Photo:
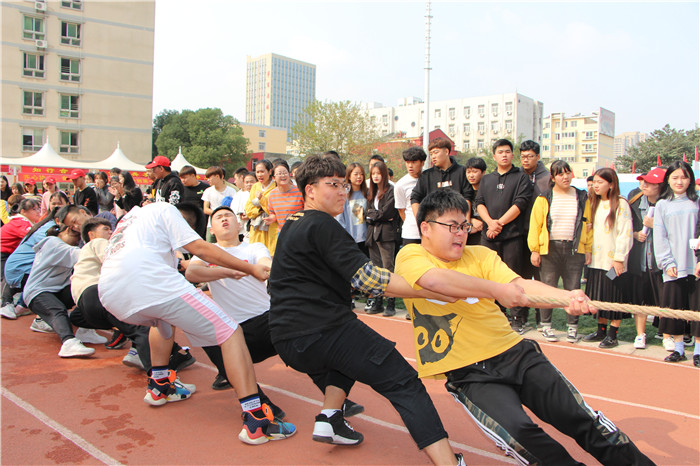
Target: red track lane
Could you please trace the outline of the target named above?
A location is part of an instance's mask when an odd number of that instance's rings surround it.
[[[58,358],[59,341],[55,335],[36,334],[28,329],[32,319],[26,317],[13,321],[1,320],[2,371],[2,433],[0,461],[3,465],[35,464],[430,464],[426,456],[418,451],[390,403],[365,386],[357,384],[350,397],[366,407],[365,414],[350,419],[354,427],[365,435],[365,442],[356,448],[322,445],[311,440],[314,419],[322,396],[307,377],[289,369],[276,357],[256,366],[256,374],[271,398],[287,412],[287,419],[297,424],[298,433],[291,439],[255,447],[242,444],[236,437],[241,427],[240,409],[233,391],[215,392],[210,387],[216,371],[200,349],[193,350],[199,362],[179,375],[185,382],[197,384],[197,393],[189,400],[157,408],[147,406],[142,400],[145,390],[145,375],[120,364],[126,350],[108,351],[98,344],[95,357],[83,360]],[[675,365],[648,359],[605,352],[586,345],[541,344],[547,356],[577,386],[593,409],[600,410],[635,441],[639,448],[660,465],[700,465],[700,371],[687,364]],[[463,451],[469,465],[500,464],[510,461],[478,429],[446,392],[441,381],[427,380],[426,384],[456,451]],[[397,348],[411,362],[415,356],[409,323],[401,318],[384,318],[361,315],[362,320],[397,343]],[[545,424],[544,429],[563,444],[577,460],[593,465],[597,462],[567,437]],[[186,345],[186,338],[179,333],[179,341]]]

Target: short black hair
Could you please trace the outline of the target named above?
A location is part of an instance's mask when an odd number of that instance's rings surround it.
[[[392,169],[388,167],[387,168],[387,169],[389,177],[393,177],[394,174]]]
[[[273,161],[273,172],[274,174],[274,170],[279,166],[282,166],[286,168],[288,172],[291,172],[290,168],[286,160],[279,158]]]
[[[380,155],[379,154],[375,154],[371,156],[369,160],[378,160],[382,162],[385,162],[384,158]]]
[[[478,169],[484,172],[487,170],[487,165],[485,161],[484,161],[482,157],[472,157],[466,160],[465,168],[473,168]]]
[[[199,206],[190,202],[181,202],[174,206],[180,211],[180,212],[187,215],[183,215],[193,229],[202,239],[206,238],[207,217]]]
[[[447,212],[454,211],[458,211],[466,215],[468,211],[468,204],[462,195],[455,191],[450,189],[441,189],[428,194],[420,203],[416,217],[416,222],[420,229],[420,225],[425,221],[433,220]]]
[[[291,166],[291,170],[290,172],[297,168],[301,165],[302,162],[300,161],[295,161]]]
[[[217,212],[222,210],[226,210],[230,212],[235,214],[232,209],[229,206],[221,205],[214,209],[211,215],[212,219]]]
[[[182,168],[179,172],[179,177],[190,175],[195,175],[196,177],[196,172],[195,168],[189,165],[186,165],[182,167]]]
[[[297,186],[305,200],[305,187],[316,182],[322,178],[327,177],[337,176],[344,179],[345,177],[346,168],[339,158],[333,156],[315,155],[309,155],[302,163],[297,170],[295,178],[297,183]]]
[[[85,212],[91,217],[93,216],[92,212],[84,206],[74,205],[76,204],[72,204],[61,207],[57,212],[56,217],[61,224],[65,224],[65,218],[70,214],[77,214],[81,211]]]
[[[588,182],[592,182],[594,180],[594,176],[592,175],[590,176],[588,176],[586,180]]]
[[[402,156],[404,161],[424,161],[428,158],[426,154],[422,147],[416,146],[412,146],[402,152]]]
[[[492,146],[492,153],[495,154],[497,148],[502,146],[506,146],[510,147],[511,151],[513,150],[513,145],[511,141],[507,139],[502,138],[495,141]]]
[[[101,225],[105,225],[112,228],[111,223],[106,218],[98,217],[92,217],[84,222],[81,229],[81,237],[83,242],[87,244],[90,240],[89,236],[89,232],[94,231],[97,227]]]
[[[236,169],[234,173],[234,176],[244,176],[249,173],[248,169],[245,167],[241,167],[237,169]]]
[[[526,140],[521,143],[520,148],[520,152],[527,151],[533,151],[535,154],[540,155],[540,145],[536,142],[532,140]]]
[[[338,152],[334,150],[330,150],[325,152],[321,155],[326,156],[333,156],[338,158],[339,160],[340,158],[340,156]]]

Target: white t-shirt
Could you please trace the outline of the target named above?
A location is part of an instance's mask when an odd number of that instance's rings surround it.
[[[100,299],[105,308],[121,320],[143,309],[169,301],[195,288],[177,270],[177,259],[174,251],[201,238],[189,225],[175,207],[168,203],[157,202],[141,208],[134,206],[117,225],[107,247],[98,286]]]
[[[229,278],[221,279],[209,282],[209,288],[216,303],[229,315],[239,323],[241,323],[258,316],[269,310],[270,306],[270,297],[267,291],[265,283],[258,280],[252,276],[247,276],[237,280]],[[237,246],[226,248],[216,244],[222,249],[237,258],[252,264],[256,264],[263,258],[271,259],[271,255],[265,245],[261,243],[242,243]],[[197,256],[192,259],[205,262]]]
[[[250,196],[250,191],[245,191],[241,190],[236,193],[230,206],[236,215],[243,214],[245,213],[245,206]],[[239,216],[239,221],[240,227],[239,234],[243,234],[246,242],[248,241],[249,233],[245,228],[245,222],[241,222]]]
[[[402,228],[402,238],[409,239],[420,239],[420,234],[411,205],[411,195],[414,188],[418,181],[418,178],[414,178],[406,173],[396,184],[394,188],[395,206],[398,209],[405,209],[405,219]]]
[[[213,210],[222,205],[222,202],[224,198],[229,196],[233,198],[236,194],[236,192],[231,186],[226,186],[224,190],[220,192],[213,186],[211,186],[205,190],[202,195],[202,201],[206,201],[209,202],[209,208]],[[209,218],[207,227],[211,227],[211,219]]]

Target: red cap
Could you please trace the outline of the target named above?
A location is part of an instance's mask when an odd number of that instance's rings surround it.
[[[700,186],[700,178],[697,178],[699,179],[695,179],[697,180],[695,181],[696,185]]]
[[[170,167],[170,161],[167,157],[158,155],[154,158],[151,163],[147,164],[144,168],[151,169],[157,166],[168,167]]]
[[[653,184],[660,184],[663,182],[666,170],[658,167],[654,167],[656,168],[651,169],[647,174],[638,176],[636,180],[643,180],[646,182]]]
[[[80,169],[75,169],[71,171],[70,175],[67,176],[67,179],[76,179],[80,177],[85,177],[86,175],[85,171],[84,171]]]
[[[56,179],[53,177],[48,177],[44,179],[44,182],[54,184],[56,184]]]
[[[26,185],[36,185],[35,181],[31,180],[27,180],[23,183]]]

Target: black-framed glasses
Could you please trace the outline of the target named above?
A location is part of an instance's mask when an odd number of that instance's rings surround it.
[[[350,192],[351,188],[351,184],[347,183],[341,183],[333,181],[334,182],[332,182],[327,181],[323,183],[330,186],[334,189],[338,189],[342,187],[342,188],[346,193]],[[317,184],[320,182],[318,181],[314,183],[311,184]]]
[[[450,224],[441,222],[434,220],[428,220],[425,222],[439,224],[448,227],[450,233],[454,234],[460,231],[464,231],[465,233],[469,233],[472,228],[472,224],[466,221],[461,224]]]

